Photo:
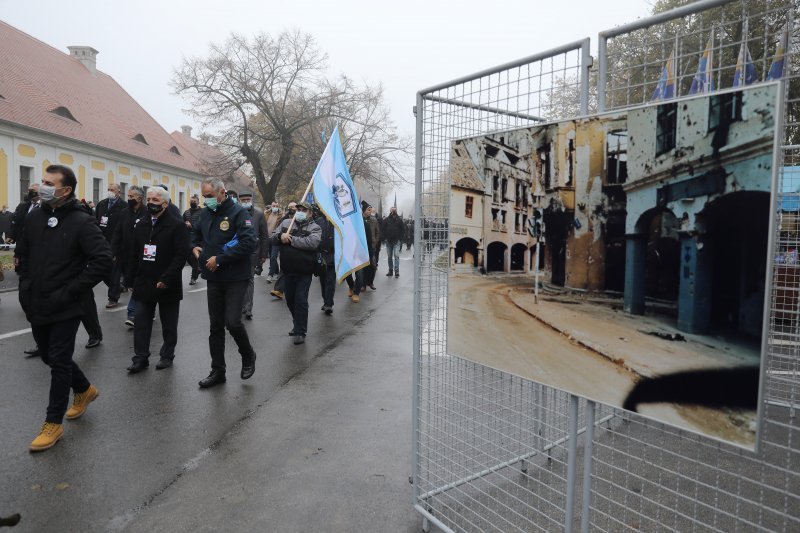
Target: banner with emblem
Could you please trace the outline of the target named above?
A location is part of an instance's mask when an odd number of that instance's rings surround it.
[[[337,127],[334,131],[316,168],[312,180],[314,201],[335,227],[335,264],[337,280],[339,283],[350,274],[369,265],[370,259],[361,207],[349,172]]]

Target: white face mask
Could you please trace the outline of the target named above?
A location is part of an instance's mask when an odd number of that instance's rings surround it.
[[[253,203],[251,202],[241,202],[241,206],[246,209],[250,209],[253,205]]]
[[[117,198],[117,196],[115,192],[109,191],[108,194],[108,199],[111,200],[116,200]]]
[[[273,207],[272,210],[272,212],[277,214],[278,213],[280,212],[280,208],[278,207]]]
[[[306,213],[302,211],[298,211],[295,215],[295,220],[299,223],[301,223],[305,221],[307,217]]]

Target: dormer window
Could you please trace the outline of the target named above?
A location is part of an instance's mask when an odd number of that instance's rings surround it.
[[[172,146],[169,151],[175,154],[180,156],[181,154],[177,147],[176,146]]]
[[[135,141],[148,145],[148,143],[145,138],[142,134],[138,134],[133,137],[133,140],[135,140]]]
[[[77,120],[69,110],[69,109],[63,106],[60,106],[50,111],[53,113],[63,118],[76,122],[78,122]]]

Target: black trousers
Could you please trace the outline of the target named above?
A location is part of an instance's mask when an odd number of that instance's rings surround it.
[[[229,331],[237,345],[239,352],[243,358],[252,356],[254,352],[244,325],[241,313],[245,295],[249,280],[230,282],[208,282],[207,296],[210,325],[209,345],[212,363],[212,369],[225,370],[225,328]]]
[[[292,315],[293,321],[293,329],[296,334],[305,336],[307,332],[309,307],[308,300],[309,291],[311,283],[312,274],[284,274],[285,284],[285,288],[284,292],[287,305]]]
[[[364,282],[363,286],[373,286],[377,268],[372,265],[377,265],[377,256],[373,256],[374,262],[373,264],[372,260],[370,265],[361,270],[363,273]]]
[[[113,262],[109,277],[106,283],[108,286],[108,301],[118,301],[121,293],[121,281],[123,270],[123,265],[121,259],[117,258]]]
[[[163,343],[160,352],[160,358],[172,360],[175,355],[175,349],[178,339],[178,329],[180,301],[160,302],[161,303],[137,301],[134,323],[134,360],[141,359],[147,360],[150,355],[150,343],[156,306],[158,306],[159,316],[161,322]]]
[[[336,276],[335,265],[329,264],[323,274],[319,278],[324,305],[331,307],[334,305],[334,297],[336,286]]]
[[[69,403],[70,388],[77,393],[85,392],[89,388],[90,383],[73,359],[76,334],[81,320],[78,317],[46,325],[32,325],[32,333],[37,344],[42,361],[51,368],[51,381],[46,418],[47,422],[61,424]]]
[[[188,257],[187,262],[191,267],[192,271],[191,272],[191,280],[197,280],[200,272],[199,263],[198,259],[195,257],[193,253],[190,253]]]
[[[99,320],[96,304],[94,298],[94,294],[90,292],[89,294],[83,296],[81,302],[83,313],[81,321],[88,334],[91,339],[102,339],[103,335]]]

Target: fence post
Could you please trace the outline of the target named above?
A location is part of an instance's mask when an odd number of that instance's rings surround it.
[[[419,485],[420,464],[419,449],[419,412],[421,339],[420,335],[421,309],[421,259],[422,255],[419,250],[419,245],[421,238],[422,190],[423,192],[422,179],[423,115],[424,115],[422,94],[418,93],[416,97],[416,104],[414,111],[416,121],[415,186],[414,263],[414,293],[413,302],[415,317],[413,324],[413,354],[412,363],[413,367],[412,408],[412,452],[413,462],[412,485],[412,504],[416,506],[420,492]]]
[[[584,449],[583,493],[582,500],[581,529],[581,533],[589,533],[590,521],[591,491],[591,479],[593,452],[593,445],[596,405],[594,401],[588,400],[586,410],[586,427]]]
[[[572,533],[574,517],[575,483],[575,476],[577,456],[578,423],[579,407],[579,398],[571,393],[569,396],[568,441],[567,476],[565,519],[565,533]]]

